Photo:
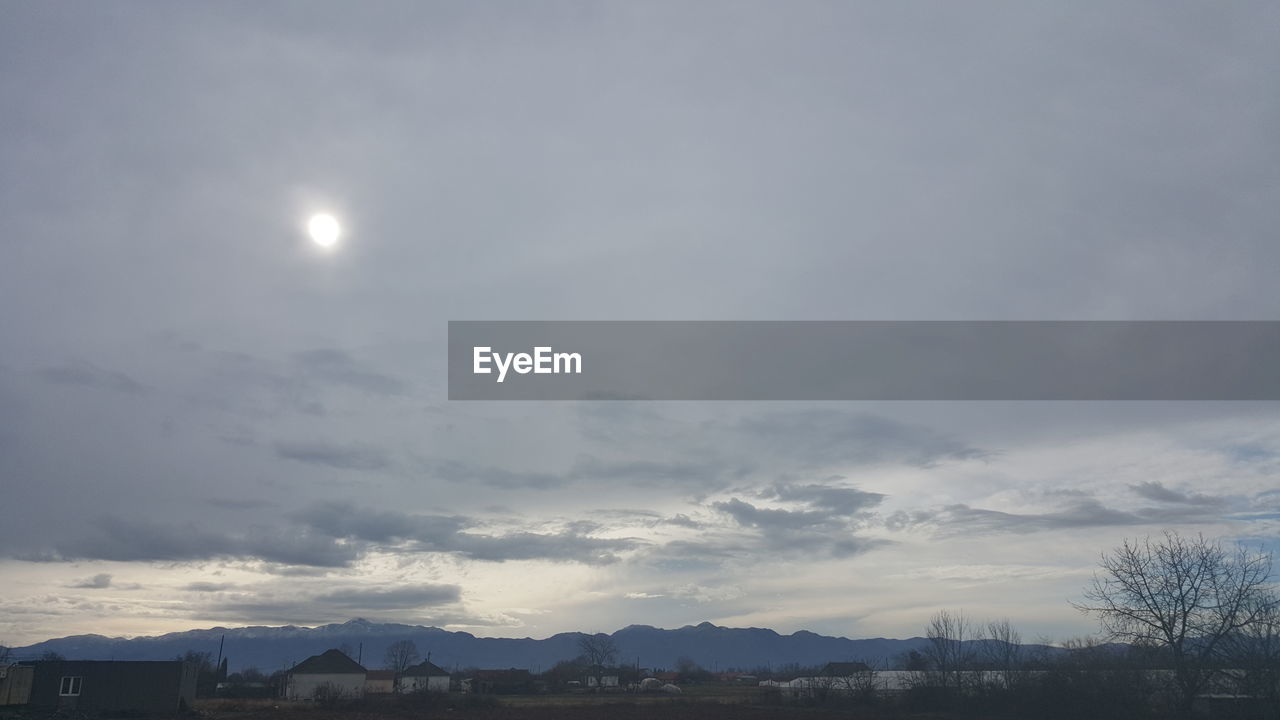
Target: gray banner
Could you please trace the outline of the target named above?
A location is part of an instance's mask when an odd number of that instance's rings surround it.
[[[1114,321],[453,321],[449,322],[449,399],[457,400],[1280,400],[1280,322]]]

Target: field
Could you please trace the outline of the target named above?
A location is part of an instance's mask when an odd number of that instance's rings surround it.
[[[653,695],[540,695],[485,697],[453,696],[447,702],[429,703],[397,702],[357,702],[331,705],[265,700],[238,701],[216,700],[198,701],[195,709],[208,720],[410,720],[418,718],[445,717],[473,720],[690,720],[697,718],[717,719],[766,720],[773,718],[878,718],[891,716],[867,707],[860,712],[845,708],[766,705],[756,688],[726,687],[693,688],[680,697]]]

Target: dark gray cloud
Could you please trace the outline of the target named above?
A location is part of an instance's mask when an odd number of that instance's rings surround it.
[[[495,489],[551,489],[560,487],[568,483],[568,478],[548,473],[512,471],[499,467],[440,459],[422,459],[419,463],[420,470],[430,476],[461,484],[478,484]]]
[[[294,515],[295,519],[318,532],[334,538],[354,538],[364,541],[380,543],[392,543],[403,540],[414,540],[425,543],[446,543],[461,530],[474,524],[469,518],[453,515],[412,514],[390,511],[382,511],[335,502],[315,503]]]
[[[663,519],[661,522],[667,524],[680,527],[684,527],[692,529],[699,529],[705,526],[703,523],[694,520],[687,515],[682,513],[678,513],[668,518]]]
[[[669,461],[638,459],[611,461],[584,454],[576,460],[571,471],[572,478],[590,482],[635,484],[651,486],[661,484],[703,489],[723,485],[725,476],[742,476],[747,469],[716,461]]]
[[[336,348],[318,348],[297,353],[293,357],[294,363],[304,374],[318,381],[351,387],[375,395],[397,395],[406,392],[405,382],[375,371],[356,360],[344,350]]]
[[[359,557],[364,549],[358,545],[337,543],[333,538],[309,532],[304,528],[250,528],[244,533],[215,532],[192,525],[163,524],[139,519],[108,516],[101,518],[82,534],[76,533],[56,544],[54,551],[38,551],[26,554],[30,559],[43,561],[104,560],[123,562],[138,561],[195,561],[221,557],[252,558],[289,565],[328,567],[346,566]]]
[[[275,444],[274,450],[279,457],[304,463],[329,467],[344,470],[381,470],[389,467],[392,463],[390,455],[381,449],[367,445],[336,444],[321,442],[300,443],[296,442],[281,442]]]
[[[184,586],[183,589],[190,592],[209,593],[226,591],[236,587],[235,583],[217,583],[200,581],[202,582],[193,582]]]
[[[147,392],[148,388],[128,375],[119,371],[102,369],[89,362],[67,363],[45,367],[39,370],[40,377],[49,383],[80,386],[109,390],[131,395],[140,395]]]
[[[514,532],[495,535],[461,533],[454,539],[451,547],[429,549],[446,549],[474,559],[500,562],[511,560],[551,560],[565,562],[577,562],[590,565],[606,565],[616,563],[620,558],[618,553],[638,548],[643,544],[636,539],[592,537],[571,532],[559,533],[545,533]]]
[[[366,610],[413,609],[428,606],[443,605],[458,602],[461,596],[461,588],[457,585],[448,584],[438,585],[427,584],[392,588],[351,588],[315,595],[312,600],[354,610]]]
[[[331,503],[316,506],[296,516],[309,527],[330,537],[385,544],[413,552],[436,552],[457,554],[471,559],[499,562],[513,560],[549,560],[599,565],[617,562],[618,553],[639,547],[641,543],[635,539],[595,537],[589,534],[601,527],[595,522],[571,523],[563,532],[541,533],[523,531],[486,534],[477,531],[478,521],[459,516],[418,515],[345,506]]]
[[[854,488],[820,484],[801,484],[778,483],[760,492],[760,497],[787,502],[798,502],[805,503],[820,511],[838,515],[851,516],[868,510],[879,504],[885,498],[883,494],[866,492]]]
[[[989,453],[932,429],[905,423],[881,416],[824,409],[810,409],[762,414],[741,419],[735,428],[755,446],[770,449],[805,466],[818,466],[845,463],[864,464],[899,463],[926,467],[945,460],[963,460],[986,457]]]
[[[1199,493],[1188,494],[1177,492],[1166,487],[1158,481],[1147,481],[1129,486],[1135,493],[1146,499],[1160,502],[1211,507],[1224,505],[1225,501],[1223,498]]]
[[[1216,507],[1151,507],[1132,510],[1123,510],[1107,506],[1097,499],[1089,498],[1071,502],[1058,511],[1042,513],[1011,513],[972,507],[966,504],[952,504],[936,510],[905,512],[898,512],[886,519],[888,526],[893,529],[923,525],[936,527],[946,533],[1029,533],[1048,530],[1078,528],[1172,524],[1214,521],[1222,516]]]
[[[101,573],[72,583],[69,587],[87,589],[104,589],[112,586],[112,575],[107,573]]]
[[[759,528],[766,531],[779,530],[798,529],[830,524],[832,517],[830,513],[817,511],[794,511],[778,509],[759,508],[735,498],[725,502],[717,502],[713,504],[716,509],[733,517],[740,525]]]

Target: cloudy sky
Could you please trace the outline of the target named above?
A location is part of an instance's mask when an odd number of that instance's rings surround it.
[[[0,608],[0,643],[21,644],[74,633],[149,634],[220,624],[320,624],[359,616],[510,636],[708,621],[863,637],[916,635],[937,608],[1011,619],[1027,637],[1065,638],[1095,629],[1071,608],[1102,550],[1170,527],[1270,546],[1280,533],[1280,409],[1273,403],[463,403],[445,399],[445,329],[448,319],[1154,319],[1280,319],[1280,156],[1275,3],[675,3],[531,3],[8,3],[0,4]],[[323,209],[341,218],[345,234],[337,251],[321,252],[304,235],[305,219]]]

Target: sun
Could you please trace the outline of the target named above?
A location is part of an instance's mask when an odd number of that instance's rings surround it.
[[[319,213],[310,217],[307,227],[309,235],[314,243],[324,249],[331,249],[335,247],[341,234],[341,228],[336,218],[329,214]]]

